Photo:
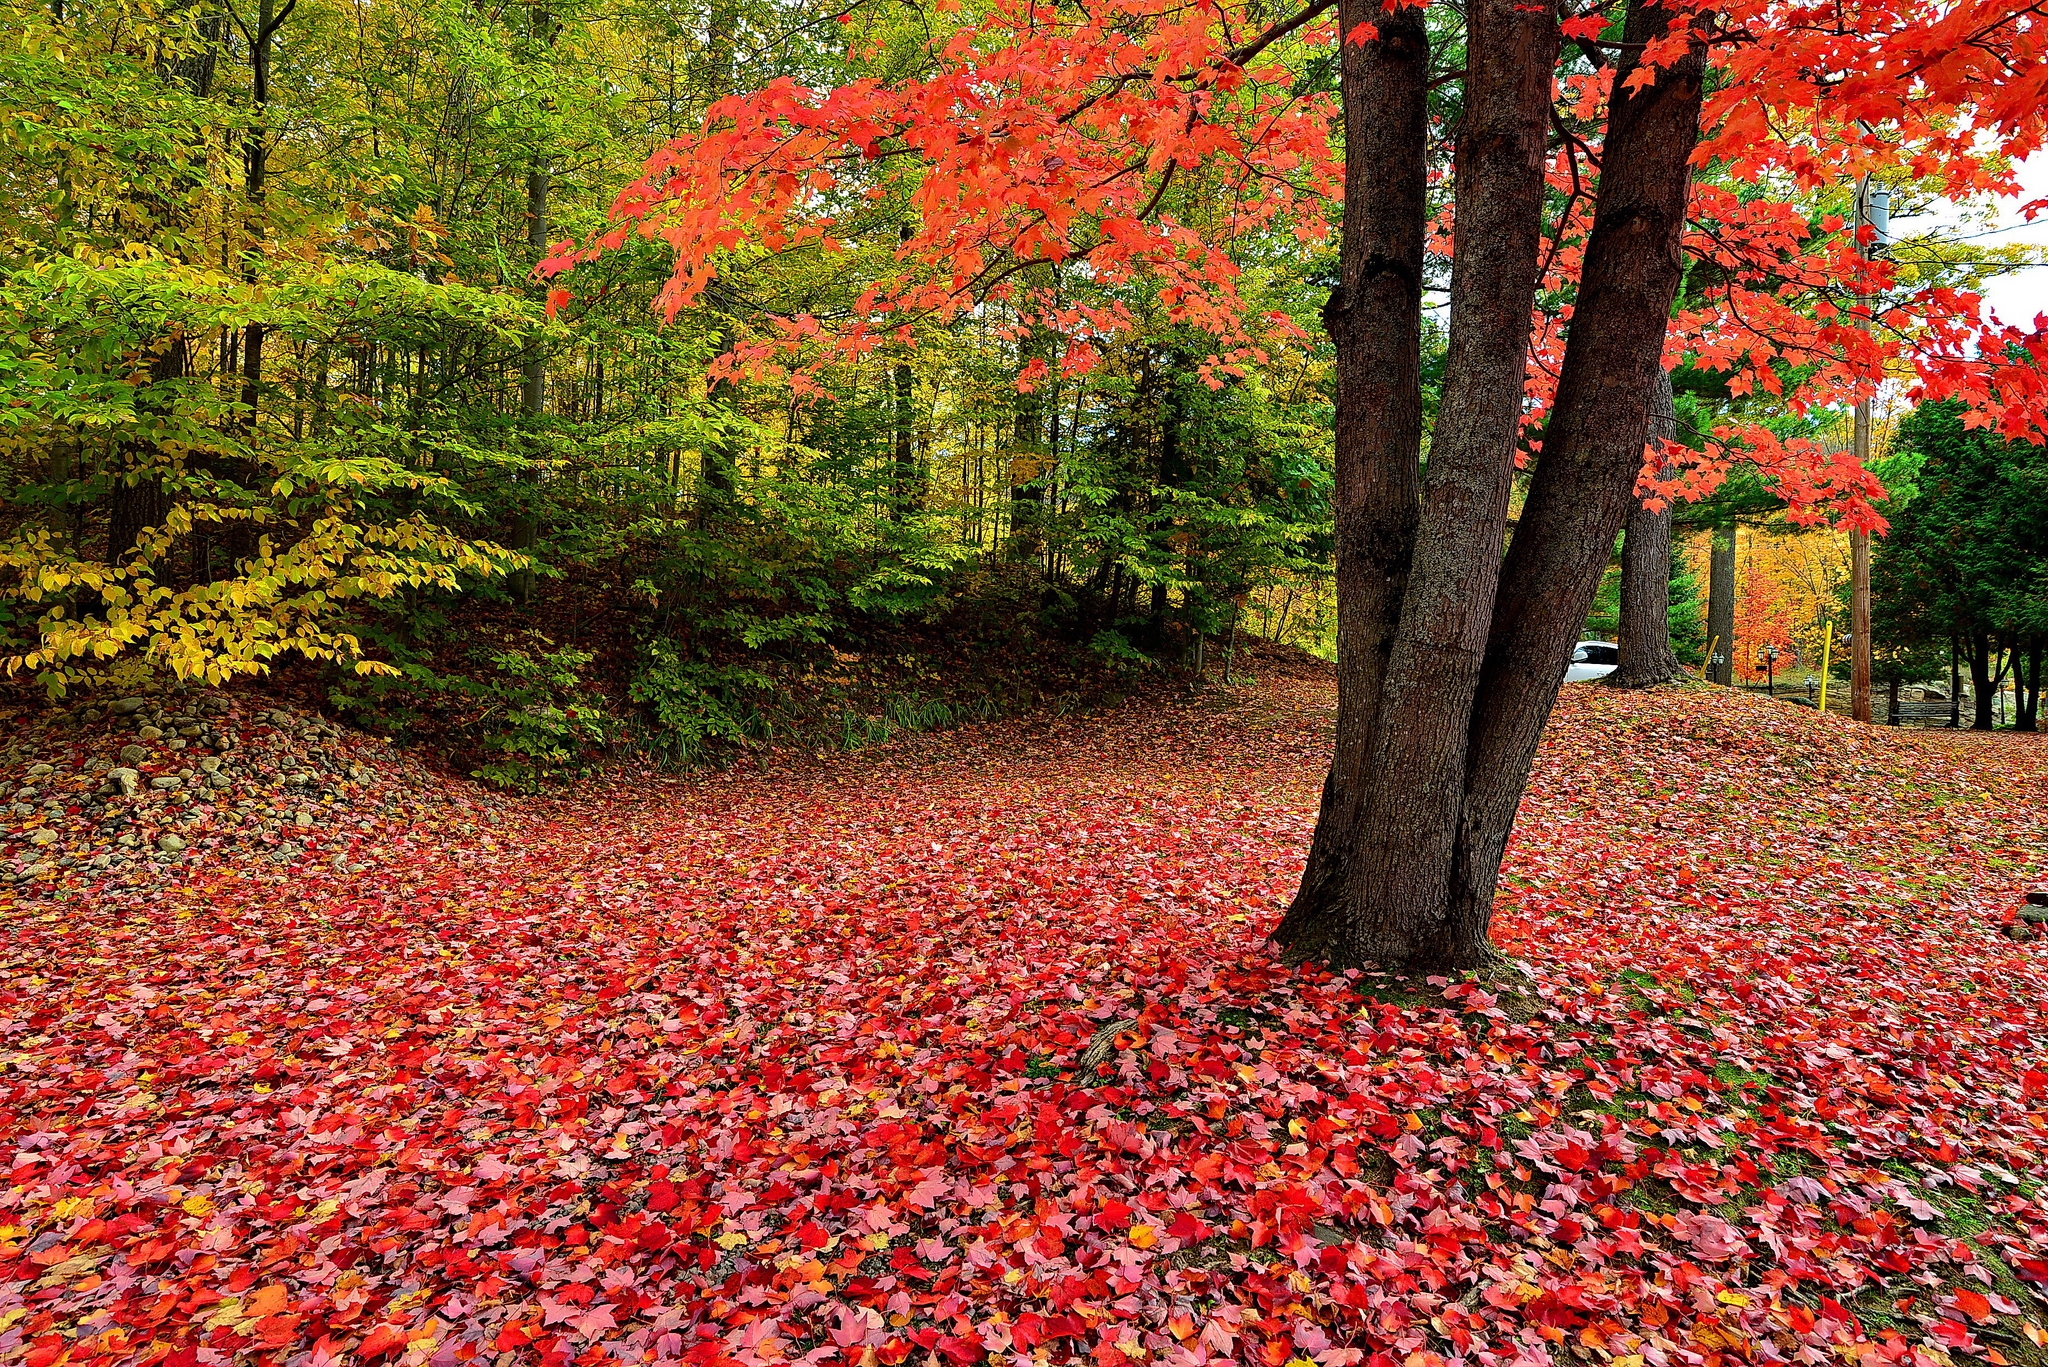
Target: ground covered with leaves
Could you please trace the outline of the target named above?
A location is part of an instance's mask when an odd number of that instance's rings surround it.
[[[1335,977],[1281,965],[1262,946],[1301,866],[1334,697],[1326,673],[1264,661],[1255,687],[1058,723],[1001,722],[792,771],[747,770],[436,816],[303,878],[252,852],[85,883],[87,865],[6,891],[0,968],[0,1363],[219,1363],[982,1362],[1445,1365],[2040,1362],[2048,1278],[2048,1062],[2041,1043],[2048,951],[2001,936],[2024,890],[2048,877],[2048,741],[1873,731],[1729,692],[1567,690],[1522,815],[1495,940],[1526,967],[1484,985]]]

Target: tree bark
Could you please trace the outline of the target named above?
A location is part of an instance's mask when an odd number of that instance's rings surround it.
[[[1189,474],[1182,456],[1181,439],[1182,408],[1179,393],[1169,372],[1160,408],[1160,439],[1157,484],[1162,492],[1177,490],[1186,484]],[[1170,595],[1167,584],[1161,579],[1154,582],[1151,588],[1148,629],[1154,649],[1164,647]],[[1162,524],[1169,501],[1161,497],[1154,502],[1155,521]]]
[[[1546,147],[1559,30],[1553,5],[1475,0],[1469,7],[1466,105],[1455,155],[1455,236],[1450,294],[1450,334],[1441,406],[1422,488],[1423,507],[1371,734],[1363,814],[1345,876],[1343,940],[1323,956],[1335,964],[1377,963],[1451,969],[1483,966],[1491,957],[1485,942],[1443,938],[1451,871],[1463,799],[1469,730],[1499,576],[1520,423],[1543,218]]]
[[[1670,392],[1661,361],[1672,303],[1682,274],[1690,157],[1697,140],[1706,64],[1705,42],[1695,40],[1686,55],[1660,70],[1647,86],[1616,97],[1609,116],[1599,191],[1557,394],[1530,491],[1501,572],[1473,719],[1447,913],[1420,955],[1430,965],[1460,967],[1484,960],[1499,869],[1538,744],[1555,703],[1571,652],[1623,523],[1635,506],[1653,394]],[[1624,92],[1642,46],[1662,38],[1676,11],[1633,0],[1613,89]]]
[[[1654,512],[1638,497],[1628,511],[1624,539],[1620,601],[1620,665],[1606,682],[1616,687],[1639,689],[1687,677],[1688,673],[1672,649],[1670,637],[1670,581],[1674,507],[1667,497]],[[1676,415],[1670,376],[1659,365],[1653,380],[1649,409],[1648,434],[1650,443],[1676,440]],[[1674,471],[1669,462],[1659,461],[1658,478],[1669,479]]]
[[[244,141],[244,191],[251,218],[260,230],[267,194],[268,129],[266,120],[274,37],[292,13],[298,0],[288,0],[280,13],[272,0],[260,0],[254,29],[243,28],[250,48],[252,119]],[[244,421],[253,432],[256,424],[261,387],[265,324],[253,319],[244,326],[241,371]],[[251,242],[244,270],[244,278],[253,280],[255,273],[255,244]]]
[[[1949,725],[1951,729],[1959,729],[1961,724],[1960,704],[1961,696],[1958,634],[1952,628],[1951,641],[1951,686],[1950,690],[1951,712]]]
[[[170,500],[163,481],[165,459],[160,446],[148,440],[126,443],[129,469],[118,475],[107,496],[107,563],[116,565],[134,551],[144,531],[162,524],[169,511]],[[190,370],[188,344],[184,334],[176,334],[150,359],[150,389],[185,378]],[[151,409],[165,402],[152,393],[143,400]]]
[[[915,455],[913,411],[914,381],[912,368],[908,362],[900,362],[893,367],[893,477],[895,500],[899,517],[918,512],[922,505],[922,482]]]
[[[1852,637],[1851,683],[1852,718],[1865,723],[1871,722],[1871,593],[1870,588],[1871,554],[1869,532],[1853,530],[1849,533],[1852,563],[1851,633]],[[1867,451],[1869,443],[1869,410],[1867,404],[1858,406],[1858,420],[1863,429],[1860,440],[1863,450]]]
[[[1420,337],[1427,180],[1426,151],[1429,46],[1419,7],[1383,11],[1369,0],[1341,0],[1339,26],[1346,34],[1362,22],[1376,22],[1379,36],[1371,42],[1342,44],[1347,206],[1340,243],[1341,277],[1323,312],[1336,352],[1335,570],[1338,612],[1337,665],[1339,700],[1336,743],[1303,881],[1274,938],[1300,957],[1328,957],[1340,947],[1347,871],[1355,858],[1368,758],[1419,511],[1421,429]]]
[[[538,424],[546,409],[547,389],[546,358],[539,340],[528,340],[521,351],[521,413],[526,426],[530,455],[539,456]],[[548,246],[551,175],[543,158],[537,154],[530,164],[525,181],[527,249],[536,262],[544,257]],[[523,553],[531,552],[538,542],[541,526],[537,504],[538,466],[530,469],[520,483],[526,486],[524,505],[517,507],[509,538],[510,548]],[[531,601],[535,583],[534,571],[530,567],[515,570],[508,576],[507,589],[515,602],[524,606]]]
[[[2016,699],[2015,732],[2037,733],[2044,648],[2043,643],[2037,639],[2027,647],[2025,668],[2021,667],[2016,649],[2014,669]]]
[[[1736,588],[1736,554],[1739,526],[1732,523],[1725,527],[1716,527],[1711,530],[1708,623],[1710,657],[1707,676],[1712,682],[1726,686],[1733,683],[1733,662],[1734,604]]]
[[[1971,673],[1974,700],[1973,730],[1993,730],[1993,703],[1991,660],[1993,646],[1988,631],[1974,629],[1966,639],[1966,647]]]

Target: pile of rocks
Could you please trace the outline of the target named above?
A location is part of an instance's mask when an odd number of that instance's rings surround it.
[[[24,710],[0,719],[7,747],[0,754],[0,883],[24,892],[159,879],[225,860],[249,861],[281,873],[298,861],[316,859],[338,870],[359,870],[395,829],[426,821],[440,827],[488,821],[497,802],[468,783],[437,774],[383,742],[345,729],[316,714],[240,694],[174,686],[158,694],[87,702],[64,712]]]
[[[2048,888],[2038,888],[2025,894],[2025,903],[2018,911],[2014,919],[2005,925],[2004,932],[2009,938],[2022,943],[2048,934]]]

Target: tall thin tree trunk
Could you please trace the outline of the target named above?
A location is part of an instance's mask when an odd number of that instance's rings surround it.
[[[161,524],[169,512],[169,498],[164,483],[162,458],[153,441],[128,442],[129,468],[116,479],[107,496],[107,563],[120,563],[138,546],[142,532]],[[173,337],[150,359],[150,389],[185,378],[189,369],[188,343],[183,333]],[[144,398],[143,405],[152,410],[164,402],[153,393]]]
[[[1520,423],[1533,301],[1543,227],[1545,148],[1559,35],[1554,5],[1475,0],[1469,7],[1466,103],[1455,155],[1457,228],[1450,293],[1450,333],[1441,407],[1423,483],[1423,506],[1371,736],[1362,816],[1344,879],[1343,943],[1328,957],[1343,963],[1405,964],[1422,958],[1444,969],[1474,966],[1490,957],[1484,941],[1452,946],[1441,941],[1464,793],[1469,729],[1498,584]]]
[[[1710,655],[1707,676],[1711,681],[1725,686],[1733,683],[1733,644],[1736,583],[1738,525],[1732,523],[1724,527],[1716,527],[1711,530],[1708,620]]]
[[[521,413],[526,430],[529,455],[539,456],[538,425],[546,410],[547,398],[546,353],[538,339],[529,339],[521,349]],[[545,256],[549,240],[549,204],[552,177],[543,156],[536,154],[529,166],[525,183],[528,254],[537,262]],[[529,469],[522,480],[524,501],[516,510],[509,539],[510,549],[529,554],[538,543],[541,526],[538,506],[540,474],[538,465]],[[531,601],[536,579],[531,567],[516,570],[508,577],[507,588],[515,602],[524,605]]]
[[[1966,649],[1970,666],[1974,699],[1973,730],[1993,730],[1993,689],[1992,664],[1993,644],[1987,631],[1976,629],[1966,639]]]
[[[275,9],[275,0],[258,0],[255,29],[244,31],[250,46],[252,118],[244,142],[244,190],[251,227],[256,232],[263,231],[267,193],[268,129],[267,115],[274,36],[294,10],[297,0],[288,0],[281,13]],[[252,432],[256,428],[261,390],[265,326],[261,320],[250,320],[244,325],[241,369],[244,421]],[[253,280],[256,272],[256,242],[247,243],[244,276]]]
[[[1161,495],[1183,487],[1188,475],[1182,456],[1181,437],[1182,410],[1178,390],[1169,374],[1160,407],[1159,455],[1157,485]],[[1150,595],[1148,633],[1153,649],[1160,649],[1165,643],[1170,590],[1162,578],[1153,582]],[[1172,502],[1163,496],[1154,496],[1155,538],[1163,545],[1168,541],[1162,521]],[[1149,359],[1143,363],[1149,378]]]
[[[2036,638],[2027,648],[2025,668],[2018,663],[2018,650],[2015,651],[2014,673],[2016,689],[2016,712],[2014,728],[2017,732],[2037,733],[2041,692],[2044,643]]]
[[[1620,665],[1606,681],[1613,686],[1638,689],[1688,676],[1673,650],[1670,637],[1670,577],[1674,509],[1670,498],[1661,499],[1661,507],[1651,511],[1638,497],[1629,510],[1625,526],[1620,593]],[[1676,440],[1676,415],[1670,376],[1660,365],[1656,370],[1650,399],[1649,442]],[[1671,479],[1672,466],[1660,461],[1658,478]]]
[[[918,511],[922,504],[922,484],[915,454],[913,401],[914,379],[910,363],[904,361],[894,365],[892,376],[894,393],[893,428],[894,489],[899,515],[907,515]]]
[[[1949,724],[1951,729],[1961,729],[1961,715],[1960,708],[1961,694],[1958,633],[1952,628],[1951,639],[1951,667],[1950,690],[1951,712]]]
[[[1341,275],[1323,313],[1336,350],[1335,507],[1338,714],[1335,746],[1303,881],[1274,938],[1296,956],[1326,958],[1341,952],[1348,915],[1346,875],[1355,859],[1380,700],[1418,521],[1422,419],[1420,349],[1427,176],[1426,148],[1429,45],[1419,6],[1383,11],[1369,0],[1341,0],[1339,23],[1342,33],[1370,21],[1378,27],[1374,41],[1342,44],[1346,161],[1346,208],[1340,245]]]

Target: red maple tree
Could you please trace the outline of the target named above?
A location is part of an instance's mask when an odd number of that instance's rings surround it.
[[[1231,249],[1249,234],[1322,235],[1329,196],[1345,196],[1339,283],[1324,314],[1337,352],[1336,496],[1340,699],[1336,749],[1304,883],[1276,938],[1301,958],[1447,969],[1483,967],[1498,866],[1571,644],[1636,493],[1697,496],[1738,458],[1762,466],[1797,517],[1877,530],[1878,482],[1841,452],[1731,424],[1682,461],[1644,447],[1653,380],[1669,360],[1732,372],[1731,388],[1777,391],[1794,410],[1852,402],[1891,371],[1911,368],[1920,393],[1965,397],[1976,421],[2037,441],[2048,428],[2048,336],[1982,320],[1976,296],[1949,284],[1906,284],[1836,219],[1813,222],[1801,205],[1814,188],[1868,174],[1912,179],[1956,196],[2014,190],[2010,163],[2042,143],[2045,74],[2034,7],[2009,0],[1788,3],[1784,0],[1636,0],[1572,12],[1555,3],[1474,0],[1457,18],[1366,0],[1321,1],[1261,28],[1248,5],[1119,0],[1085,9],[1000,0],[970,13],[952,4],[910,79],[863,76],[826,91],[780,81],[718,101],[699,133],[664,148],[619,199],[611,232],[546,263],[554,274],[641,233],[667,241],[677,264],[660,306],[687,308],[735,258],[895,243],[842,313],[768,315],[715,366],[714,377],[805,373],[1000,302],[1019,330],[1061,334],[1069,373],[1093,364],[1091,339],[1133,324],[1116,299],[1082,305],[1044,281],[1047,267],[1154,292],[1168,314],[1218,339],[1203,373],[1219,384],[1288,324],[1247,314]],[[1448,355],[1424,472],[1420,352],[1424,260],[1432,243],[1452,260]],[[1341,106],[1296,85],[1302,53],[1341,35]],[[1450,164],[1431,164],[1432,88],[1461,86]],[[1535,472],[1510,544],[1506,519],[1515,470],[1533,454]],[[1673,316],[1688,258],[1714,279]],[[1039,355],[1017,377],[1029,389],[1053,362]]]

